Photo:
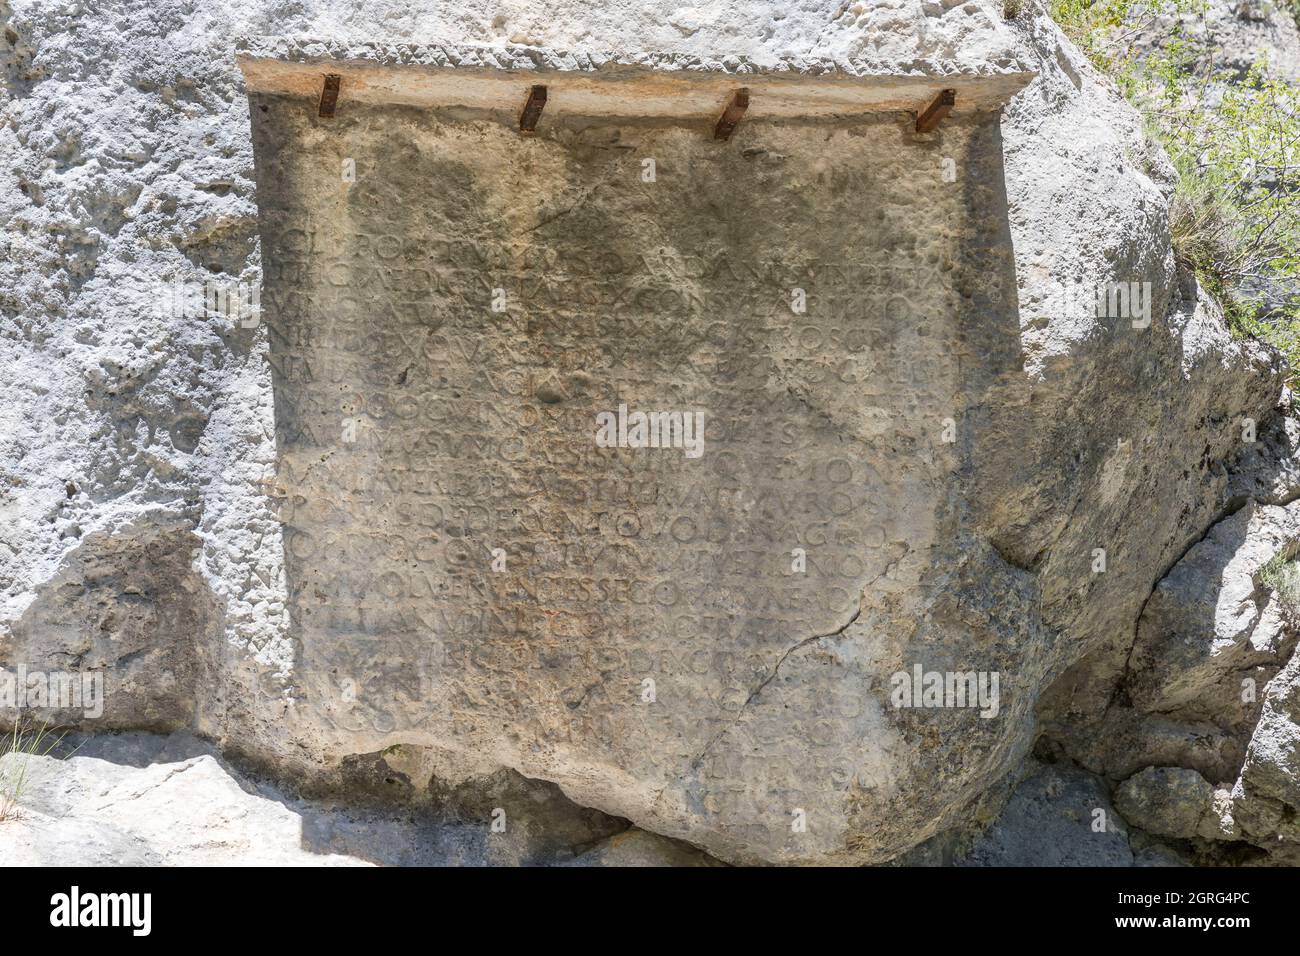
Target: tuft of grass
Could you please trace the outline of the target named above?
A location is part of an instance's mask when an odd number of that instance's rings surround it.
[[[1223,264],[1229,260],[1233,251],[1233,240],[1237,229],[1234,205],[1212,181],[1179,164],[1176,168],[1178,176],[1170,209],[1170,227],[1173,250],[1180,264],[1194,272],[1205,285],[1222,286],[1228,278],[1223,272]]]
[[[1003,0],[1003,15],[1005,20],[1014,20],[1023,12],[1024,0]],[[1300,4],[1300,0],[1295,0],[1296,4]]]
[[[47,724],[42,724],[39,729],[34,730],[19,717],[15,722],[10,733],[0,738],[0,823],[8,819],[15,813],[28,781],[28,767],[33,756],[41,757],[49,755],[63,739],[63,734],[50,731]]]
[[[1293,554],[1283,551],[1266,563],[1255,575],[1256,583],[1275,592],[1282,603],[1291,608],[1300,608],[1300,563]]]
[[[1202,287],[1221,305],[1229,328],[1238,336],[1252,336],[1271,341],[1270,329],[1257,320],[1258,302],[1242,292],[1237,284],[1238,277],[1228,268],[1249,227],[1244,221],[1240,208],[1220,185],[1184,163],[1176,161],[1175,168],[1178,176],[1170,208],[1170,229],[1173,252],[1179,264],[1193,273]],[[1280,347],[1295,368],[1299,368],[1300,352],[1285,341],[1273,341],[1274,345]]]

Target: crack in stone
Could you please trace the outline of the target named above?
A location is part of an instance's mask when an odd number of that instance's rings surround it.
[[[799,641],[786,650],[776,662],[768,675],[751,691],[733,719],[708,741],[705,746],[689,765],[692,770],[698,769],[704,758],[720,739],[738,723],[747,708],[761,693],[766,686],[776,677],[787,658],[797,651],[815,642],[841,635],[861,616],[862,610],[860,597],[858,606],[845,624],[833,631],[823,634],[814,635]]]
[[[1133,635],[1126,652],[1123,666],[1119,671],[1101,716],[1100,721],[1105,721],[1119,698],[1126,690],[1132,678],[1132,661],[1139,638],[1140,624],[1149,604],[1154,597],[1160,585],[1195,547],[1206,541],[1219,524],[1233,517],[1253,502],[1257,507],[1261,504],[1252,496],[1247,496],[1238,502],[1230,500],[1206,526],[1198,536],[1184,547],[1156,578],[1138,610],[1132,629]]]
[[[1120,670],[1101,717],[1102,722],[1106,719],[1119,697],[1127,688],[1132,676],[1132,659],[1138,642],[1140,622],[1160,585],[1189,554],[1196,547],[1207,540],[1219,524],[1233,517],[1253,503],[1257,508],[1270,506],[1284,507],[1300,499],[1300,489],[1287,495],[1278,496],[1278,501],[1262,499],[1254,495],[1244,495],[1230,498],[1196,538],[1186,545],[1155,580],[1139,609],[1133,627],[1133,638],[1128,647],[1123,666]]]
[[[567,216],[588,203],[597,192],[609,182],[608,177],[599,181],[586,191],[575,201],[570,205],[540,220],[532,226],[519,232],[515,233],[515,237],[535,232]]]
[[[115,806],[125,801],[134,801],[166,784],[176,776],[194,768],[199,762],[199,758],[191,758],[175,768],[170,768],[162,779],[146,784],[143,788],[124,796],[119,796],[93,808],[92,813],[98,813]]]

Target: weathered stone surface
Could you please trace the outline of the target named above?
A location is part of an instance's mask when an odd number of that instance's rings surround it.
[[[1123,819],[1115,811],[1103,782],[1093,775],[1069,766],[1043,765],[1034,769],[1013,793],[1000,817],[956,862],[965,866],[1133,866],[1133,856]]]
[[[1116,790],[1115,807],[1129,823],[1157,835],[1186,839],[1202,836],[1208,838],[1221,835],[1227,837],[1214,810],[1215,792],[1213,786],[1194,770],[1174,767],[1150,767],[1129,778]]]
[[[723,865],[698,850],[678,842],[641,830],[633,828],[606,840],[579,856],[569,866],[628,867],[677,867],[718,866]]]
[[[43,586],[41,595],[0,639],[0,660],[46,674],[70,670],[102,675],[102,686],[87,685],[79,708],[50,707],[45,716],[55,724],[74,724],[89,715],[98,727],[165,730],[191,726],[200,700],[217,679],[216,657],[221,651],[211,594],[190,565],[200,543],[184,526],[165,529],[146,521],[140,530],[128,528],[86,536],[59,573]]]
[[[453,68],[459,71],[484,70],[571,73],[601,72],[626,74],[630,70],[670,73],[721,73],[741,76],[790,75],[851,78],[950,77],[1009,75],[1023,71],[1007,32],[989,20],[982,25],[951,17],[941,24],[980,33],[987,40],[1006,43],[1003,52],[991,56],[915,57],[916,49],[907,49],[903,44],[920,41],[936,49],[935,39],[925,34],[881,33],[881,38],[896,41],[896,48],[885,46],[882,55],[856,53],[840,57],[802,53],[775,55],[764,52],[718,56],[711,51],[703,52],[631,49],[600,51],[589,48],[573,51],[526,45],[385,44],[318,38],[271,36],[248,36],[237,39],[236,50],[241,59],[295,64],[328,65],[340,60],[384,67]]]
[[[808,119],[853,116],[870,112],[919,112],[944,89],[954,94],[950,110],[957,115],[997,110],[1032,79],[1032,74],[1013,61],[928,62],[910,59],[900,64],[869,57],[761,56],[704,57],[681,52],[561,52],[549,48],[383,44],[273,37],[247,37],[238,42],[238,58],[250,89],[258,93],[319,99],[324,73],[340,88],[330,94],[346,108],[400,105],[409,107],[475,109],[515,115],[535,83],[546,85],[545,117],[612,116],[638,120],[715,121],[722,105],[743,81],[748,96],[747,119]]]
[[[285,11],[277,11],[276,31],[251,30],[236,43],[240,54],[292,62],[321,62],[344,59],[413,66],[505,70],[597,71],[631,67],[667,72],[792,73],[895,77],[1014,73],[1023,68],[1019,52],[995,5],[966,2],[961,10],[902,0],[896,2],[792,9],[777,0],[763,0],[740,8],[721,2],[685,8],[665,3],[643,3],[630,8],[604,5],[588,8],[580,20],[556,15],[565,5],[505,7],[475,1],[436,9],[389,8],[381,0],[354,3],[358,25],[333,31],[285,30]],[[359,19],[375,8],[385,10],[386,34],[397,41],[383,42]],[[298,23],[311,24],[311,10]]]
[[[1144,150],[1140,135],[1093,81],[1094,70],[1042,18],[1022,17],[1015,24],[1039,52],[1037,97],[1019,96],[1007,112],[1007,165],[1013,236],[1016,242],[1025,376],[989,398],[991,429],[976,447],[986,468],[977,486],[990,492],[976,511],[986,516],[991,541],[1016,565],[1033,570],[1042,587],[1043,621],[1065,666],[1052,673],[1037,710],[1047,732],[1078,743],[1074,754],[1106,744],[1103,726],[1125,709],[1120,691],[1136,622],[1152,587],[1232,504],[1229,469],[1241,448],[1241,418],[1270,422],[1282,382],[1264,354],[1230,341],[1218,310],[1174,264],[1163,241],[1137,241],[1167,234],[1168,178],[1163,157]],[[1059,284],[1093,286],[1103,275],[1129,273],[1165,277],[1155,299],[1169,308],[1165,322],[1143,338],[1084,319],[1062,320],[1051,304]],[[1074,160],[1059,144],[1086,142],[1097,174],[1075,190],[1051,192],[1033,187],[1044,176],[1061,177]],[[1091,211],[1122,197],[1115,214],[1124,220],[1103,236],[1090,236]],[[1137,381],[1146,397],[1139,415],[1124,397]],[[1071,255],[1081,245],[1107,250],[1101,260]],[[1106,572],[1096,573],[1091,565],[1099,547],[1106,552]]]
[[[1268,684],[1261,715],[1252,735],[1240,775],[1232,791],[1233,813],[1245,836],[1256,844],[1276,853],[1286,853],[1293,864],[1300,859],[1300,774],[1300,656],[1293,655],[1287,666]]]
[[[1100,731],[1060,728],[1066,751],[1113,777],[1128,777],[1119,788],[1116,805],[1132,825],[1165,837],[1226,842],[1225,856],[1202,846],[1205,862],[1258,862],[1242,849],[1247,842],[1266,851],[1275,862],[1285,864],[1297,859],[1295,744],[1300,739],[1291,702],[1297,695],[1294,556],[1299,536],[1296,505],[1258,505],[1250,499],[1239,510],[1214,525],[1158,585],[1144,609],[1122,687],[1123,703],[1110,709]],[[1245,473],[1259,465],[1259,456],[1251,455]],[[1275,497],[1261,488],[1261,499]],[[1207,781],[1227,781],[1217,788]]]

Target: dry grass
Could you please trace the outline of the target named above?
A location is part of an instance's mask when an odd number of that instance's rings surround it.
[[[45,723],[34,730],[19,717],[15,722],[10,732],[0,740],[0,823],[10,818],[15,814],[28,780],[28,768],[33,756],[41,757],[49,755],[61,741],[64,735],[53,733]]]

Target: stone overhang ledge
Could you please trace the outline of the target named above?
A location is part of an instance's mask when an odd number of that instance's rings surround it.
[[[319,99],[326,76],[340,76],[339,109],[355,104],[518,112],[535,85],[546,85],[546,119],[566,116],[656,120],[666,122],[715,121],[733,93],[742,86],[750,93],[746,120],[849,119],[862,114],[898,112],[920,113],[947,89],[955,92],[952,115],[997,111],[1036,76],[1015,62],[978,67],[926,61],[906,64],[803,56],[759,60],[741,56],[702,57],[692,53],[627,53],[565,52],[541,47],[363,43],[274,37],[245,37],[236,42],[236,55],[250,93]]]

